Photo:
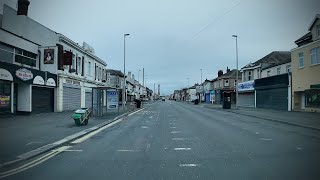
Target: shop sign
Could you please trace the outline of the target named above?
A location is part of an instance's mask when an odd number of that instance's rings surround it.
[[[3,80],[13,81],[13,78],[11,74],[8,70],[1,68],[0,69],[0,79]]]
[[[0,108],[10,108],[10,96],[8,96],[0,95]]]
[[[80,81],[68,79],[66,79],[66,83],[76,85],[80,85]]]
[[[49,78],[46,83],[47,86],[56,86],[56,83],[54,79],[53,78]]]
[[[254,89],[254,81],[246,81],[248,82],[243,82],[238,84],[238,90],[239,92],[244,91],[253,91]]]
[[[34,84],[44,85],[44,79],[40,76],[36,76],[33,81],[33,85]]]
[[[25,81],[29,80],[33,78],[33,73],[30,71],[24,68],[20,69],[19,68],[16,72],[16,76],[22,80]]]

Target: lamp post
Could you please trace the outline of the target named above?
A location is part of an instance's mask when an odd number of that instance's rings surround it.
[[[236,41],[236,70],[237,68],[236,77],[236,83],[237,81],[236,86],[236,109],[238,109],[238,48],[237,37],[239,36],[235,35],[232,35],[232,37],[235,37]]]
[[[126,97],[126,79],[125,64],[125,42],[126,36],[128,36],[131,34],[124,34],[124,81],[123,88],[122,99],[123,111],[125,111]]]
[[[200,104],[202,100],[203,88],[201,84],[202,84],[202,69],[200,69],[201,73],[201,77],[200,88],[200,92],[201,92],[199,96],[199,102]]]
[[[141,70],[138,70],[138,83],[140,83],[139,80],[139,75]]]

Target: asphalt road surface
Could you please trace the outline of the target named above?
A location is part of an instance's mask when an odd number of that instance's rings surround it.
[[[262,179],[320,179],[320,132],[304,128],[287,125],[223,111],[204,108],[198,105],[168,101],[159,101],[147,108],[123,119],[117,123],[88,138],[70,144],[66,149],[33,167],[2,179],[24,179],[41,180],[72,179],[76,180],[99,179],[133,179],[140,180],[165,179],[181,180],[192,179],[251,179],[255,180]]]

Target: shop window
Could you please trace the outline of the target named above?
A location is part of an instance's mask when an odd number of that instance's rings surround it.
[[[320,107],[320,89],[310,89],[305,91],[306,97],[306,106],[309,107]]]

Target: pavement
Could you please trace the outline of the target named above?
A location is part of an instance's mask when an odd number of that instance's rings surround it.
[[[87,126],[77,126],[71,116],[73,111],[62,112],[58,113],[47,113],[24,115],[1,116],[0,125],[0,145],[1,149],[0,154],[0,164],[2,165],[14,163],[14,162],[28,158],[46,151],[60,145],[60,143],[64,143],[67,141],[59,141],[65,139],[71,140],[79,136],[81,136],[87,133],[94,128],[112,121],[117,117],[130,111],[134,110],[134,108],[128,106],[124,111],[121,107],[119,112],[109,113],[102,117],[91,117]],[[144,105],[148,106],[148,101]]]
[[[304,179],[313,180],[320,179],[320,132],[315,130],[272,121],[265,121],[258,118],[215,109],[171,101],[159,101],[140,111],[123,117],[113,124],[106,126],[93,134],[84,137],[51,152],[46,156],[30,162],[30,163],[6,173],[1,172],[0,177],[7,180],[30,179],[34,180],[51,179],[75,179],[79,180],[90,179],[149,179],[164,180],[171,179],[175,180],[202,179],[286,179],[297,180]]]
[[[245,115],[262,119],[267,120],[273,121],[281,123],[284,123],[292,125],[297,126],[314,129],[320,131],[320,113],[308,112],[298,112],[292,111],[292,112],[280,110],[272,109],[251,108],[239,107],[240,108],[236,109],[235,105],[232,105],[231,109],[222,109],[222,105],[212,104],[203,103],[199,106],[208,108],[221,110],[230,112],[238,114]]]

